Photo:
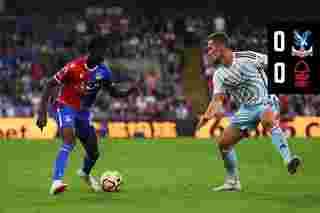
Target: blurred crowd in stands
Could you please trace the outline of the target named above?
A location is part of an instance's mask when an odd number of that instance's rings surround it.
[[[106,61],[115,72],[126,72],[140,83],[140,92],[127,98],[117,99],[112,98],[102,92],[98,98],[96,106],[94,110],[96,118],[119,120],[178,119],[189,119],[192,115],[192,109],[189,99],[184,96],[181,80],[181,76],[183,65],[183,49],[186,44],[185,34],[190,33],[200,41],[210,32],[217,31],[228,31],[231,36],[232,46],[238,49],[248,49],[266,52],[266,29],[258,26],[252,26],[246,18],[241,22],[223,16],[205,17],[184,16],[179,13],[176,17],[133,15],[119,7],[105,8],[91,7],[79,13],[70,12],[57,17],[52,17],[32,15],[24,15],[14,16],[4,15],[0,17],[1,28],[0,37],[0,117],[20,117],[33,116],[37,109],[44,80],[62,68],[65,63],[82,54],[86,53],[86,46],[91,37],[97,33],[105,35],[110,42],[110,49]],[[320,96],[282,96],[283,103],[288,105],[291,111],[298,114],[319,115],[319,108]],[[206,62],[206,57],[203,53],[203,75],[208,81],[209,90],[212,88],[211,77],[214,71]]]
[[[37,109],[44,80],[51,76],[72,59],[86,53],[87,42],[94,36],[100,34],[106,36],[110,44],[110,48],[107,55],[106,61],[114,72],[126,72],[139,82],[140,92],[127,98],[114,99],[102,92],[98,98],[97,103],[93,110],[96,118],[119,120],[178,119],[186,119],[191,116],[191,106],[189,102],[183,95],[180,81],[182,68],[182,56],[183,42],[179,42],[174,31],[173,23],[150,19],[146,17],[128,15],[123,9],[118,7],[106,8],[93,7],[87,9],[80,14],[74,13],[68,13],[58,17],[30,16],[1,16],[1,22],[2,30],[0,34],[0,78],[2,82],[0,86],[0,117],[17,117],[33,116]]]

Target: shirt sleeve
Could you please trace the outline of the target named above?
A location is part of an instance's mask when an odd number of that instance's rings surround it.
[[[112,82],[113,77],[111,69],[108,67],[103,65],[103,66],[100,67],[103,81],[110,82]]]
[[[68,65],[65,66],[59,71],[54,75],[54,79],[60,84],[64,83],[65,82],[69,79],[71,78],[71,67]]]
[[[224,86],[224,76],[223,76],[220,68],[216,70],[213,76],[213,81],[212,79],[213,87],[213,95],[220,94],[225,94],[226,92]]]

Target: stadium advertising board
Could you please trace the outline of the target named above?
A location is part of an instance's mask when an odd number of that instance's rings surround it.
[[[52,119],[48,119],[48,124],[46,128],[41,132],[39,128],[35,125],[35,119],[31,118],[2,118],[0,121],[0,139],[51,139],[55,137],[57,132],[57,127],[55,123]]]
[[[281,126],[286,132],[290,137],[320,137],[320,117],[296,117],[291,121],[281,123]],[[223,131],[229,124],[229,119],[225,118],[218,124],[216,128],[213,128],[214,120],[209,121],[203,128],[196,132],[195,137],[198,138],[209,138],[213,136],[217,137],[221,135]],[[269,136],[269,133],[263,129],[260,124],[256,130],[250,132],[250,136],[253,137],[265,136]]]
[[[101,122],[95,122],[94,125],[101,136],[103,131],[109,138],[129,138],[133,137],[154,138],[175,138],[178,136],[185,136],[190,135],[190,132],[178,131],[181,124],[169,121],[165,122],[109,122],[105,125]],[[2,118],[0,124],[0,139],[53,139],[57,134],[57,127],[55,123],[52,119],[49,119],[47,127],[41,132],[36,126],[34,118]],[[291,137],[320,137],[320,117],[296,117],[294,120],[281,124],[282,126]],[[213,136],[218,136],[222,134],[223,130],[229,123],[228,119],[223,119],[214,130],[213,126],[214,120],[208,122],[205,126],[195,133],[195,138],[209,138]],[[259,126],[256,130],[251,132],[251,137],[265,136],[269,134]]]
[[[103,122],[94,122],[98,135],[105,130],[110,138],[128,138],[133,137],[156,138],[173,138],[177,137],[176,124],[175,122],[107,122],[107,128],[104,128]],[[40,129],[35,125],[35,120],[32,118],[2,118],[0,121],[0,139],[53,139],[57,134],[57,127],[53,119],[48,119],[48,124],[41,133]]]
[[[108,125],[108,136],[111,138],[123,138],[134,137],[155,138],[173,138],[177,137],[176,124],[175,122],[120,122],[109,122]]]

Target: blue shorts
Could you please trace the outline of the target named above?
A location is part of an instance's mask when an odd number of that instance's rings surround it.
[[[56,107],[54,111],[54,117],[57,123],[58,127],[60,131],[65,128],[72,128],[76,131],[75,132],[78,137],[83,138],[87,137],[90,133],[91,131],[95,131],[95,130],[92,124],[92,117],[90,111],[86,110],[80,111],[76,110],[71,107],[65,105],[59,104],[60,105]]]
[[[276,113],[280,113],[280,108],[279,99],[275,98],[264,104],[253,105],[251,106],[245,105],[241,105],[239,109],[231,118],[231,124],[229,124],[233,127],[236,127],[242,130],[251,130],[256,128],[260,121],[263,112],[269,109]]]

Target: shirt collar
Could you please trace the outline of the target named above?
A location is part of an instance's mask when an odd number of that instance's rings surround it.
[[[86,69],[90,71],[90,72],[94,71],[99,67],[97,65],[94,67],[90,69],[86,63],[84,65]]]

